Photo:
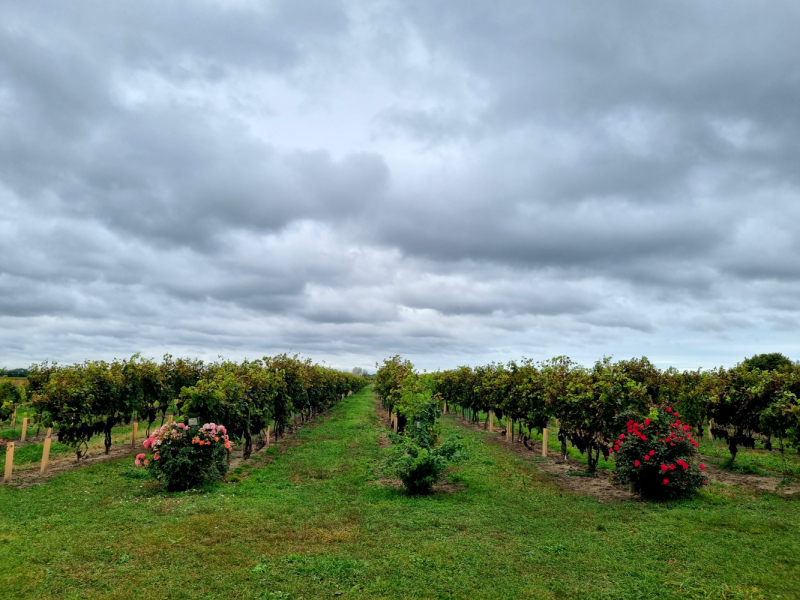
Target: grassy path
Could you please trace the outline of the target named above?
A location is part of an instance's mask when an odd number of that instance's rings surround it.
[[[483,443],[481,433],[462,429],[474,458],[450,473],[451,480],[467,486],[454,494],[420,498],[407,498],[397,489],[379,484],[382,453],[373,396],[367,389],[342,401],[321,424],[299,432],[299,442],[265,466],[263,456],[240,469],[241,482],[220,485],[214,492],[170,495],[156,491],[127,461],[110,462],[59,475],[43,485],[20,489],[0,487],[0,598],[292,598],[610,598],[800,598],[800,502],[715,486],[694,500],[671,506],[629,502],[603,505],[593,498],[563,493],[550,477],[537,472],[535,462]],[[449,416],[443,422],[448,433],[459,429]]]

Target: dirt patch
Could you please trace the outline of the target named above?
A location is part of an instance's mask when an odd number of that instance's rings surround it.
[[[796,484],[780,487],[781,479],[777,477],[765,476],[751,474],[735,473],[731,472],[709,463],[708,457],[700,456],[706,463],[706,468],[707,478],[709,482],[716,483],[758,491],[764,492],[775,493],[784,496],[792,495],[800,492],[800,485]]]
[[[14,471],[12,482],[8,485],[19,487],[26,487],[43,483],[53,477],[62,473],[90,465],[128,457],[132,458],[141,451],[140,448],[132,448],[128,445],[111,446],[109,454],[105,454],[103,449],[91,450],[78,462],[73,455],[61,458],[51,459],[48,464],[47,470],[43,476],[39,472],[40,467],[39,463],[31,463]]]
[[[460,491],[467,489],[467,486],[461,483],[443,482],[434,484],[432,494],[442,494],[447,495],[454,494]],[[401,489],[403,486],[402,482],[398,479],[386,478],[382,478],[373,482],[374,484]]]

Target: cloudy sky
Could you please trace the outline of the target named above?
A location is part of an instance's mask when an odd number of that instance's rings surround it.
[[[533,2],[258,0],[117,3],[104,1],[45,2],[0,0],[0,366],[17,367],[47,358],[61,362],[144,354],[244,358],[291,350],[338,367],[368,366],[398,352],[427,369],[527,357],[539,359],[564,354],[587,364],[604,355],[649,357],[658,365],[685,368],[731,365],[756,352],[780,351],[800,359],[800,3],[787,1]]]

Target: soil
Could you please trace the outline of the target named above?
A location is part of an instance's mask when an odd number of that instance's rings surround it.
[[[711,482],[721,483],[726,485],[748,489],[756,491],[775,493],[784,496],[800,493],[800,485],[794,484],[780,487],[781,479],[776,477],[737,473],[728,471],[709,463],[709,458],[701,455],[700,458],[705,461],[706,467],[707,479]]]
[[[453,494],[466,489],[465,485],[461,483],[442,482],[434,484],[432,494],[444,494],[446,495]],[[397,488],[402,488],[403,486],[402,482],[398,479],[382,478],[373,482],[377,485],[380,485]]]

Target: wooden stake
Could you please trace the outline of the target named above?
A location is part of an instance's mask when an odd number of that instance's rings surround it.
[[[713,441],[713,436],[711,431],[712,427],[711,421],[709,421],[708,426],[708,437],[709,441]]]
[[[490,410],[488,414],[488,431],[491,432],[493,431],[493,426],[494,416],[493,411]]]
[[[51,440],[52,428],[48,428],[44,443],[43,453],[42,458],[40,470],[40,475],[44,475],[49,461],[49,456],[51,445]]]
[[[546,427],[543,429],[542,442],[543,440],[542,449],[542,455],[543,457],[547,457],[548,442],[548,430]]]
[[[16,423],[16,409],[15,409],[12,416],[11,427],[12,428],[14,428]]]
[[[395,433],[397,433],[399,428],[399,421],[397,415],[395,415],[394,419],[394,423],[393,428]]]
[[[5,468],[3,483],[10,483],[12,478],[13,466],[14,442],[9,442],[7,445],[6,455]]]
[[[28,423],[29,419],[25,417],[22,422],[22,428],[20,442],[24,442],[26,438],[27,432]]]
[[[270,444],[270,427],[268,424],[266,434],[266,447],[269,448]]]
[[[507,440],[509,443],[513,441],[512,438],[512,423],[511,419],[508,415],[506,418],[506,436]]]
[[[444,407],[443,411],[445,415],[446,414],[448,413],[448,409],[446,401],[444,403]]]
[[[170,424],[173,422],[173,416],[171,413],[168,417],[168,419],[167,423]]]
[[[138,422],[133,422],[132,426],[132,430],[131,447],[135,449],[138,430]]]
[[[636,486],[634,482],[632,481],[630,482],[629,483],[629,492],[632,493],[636,493]]]

